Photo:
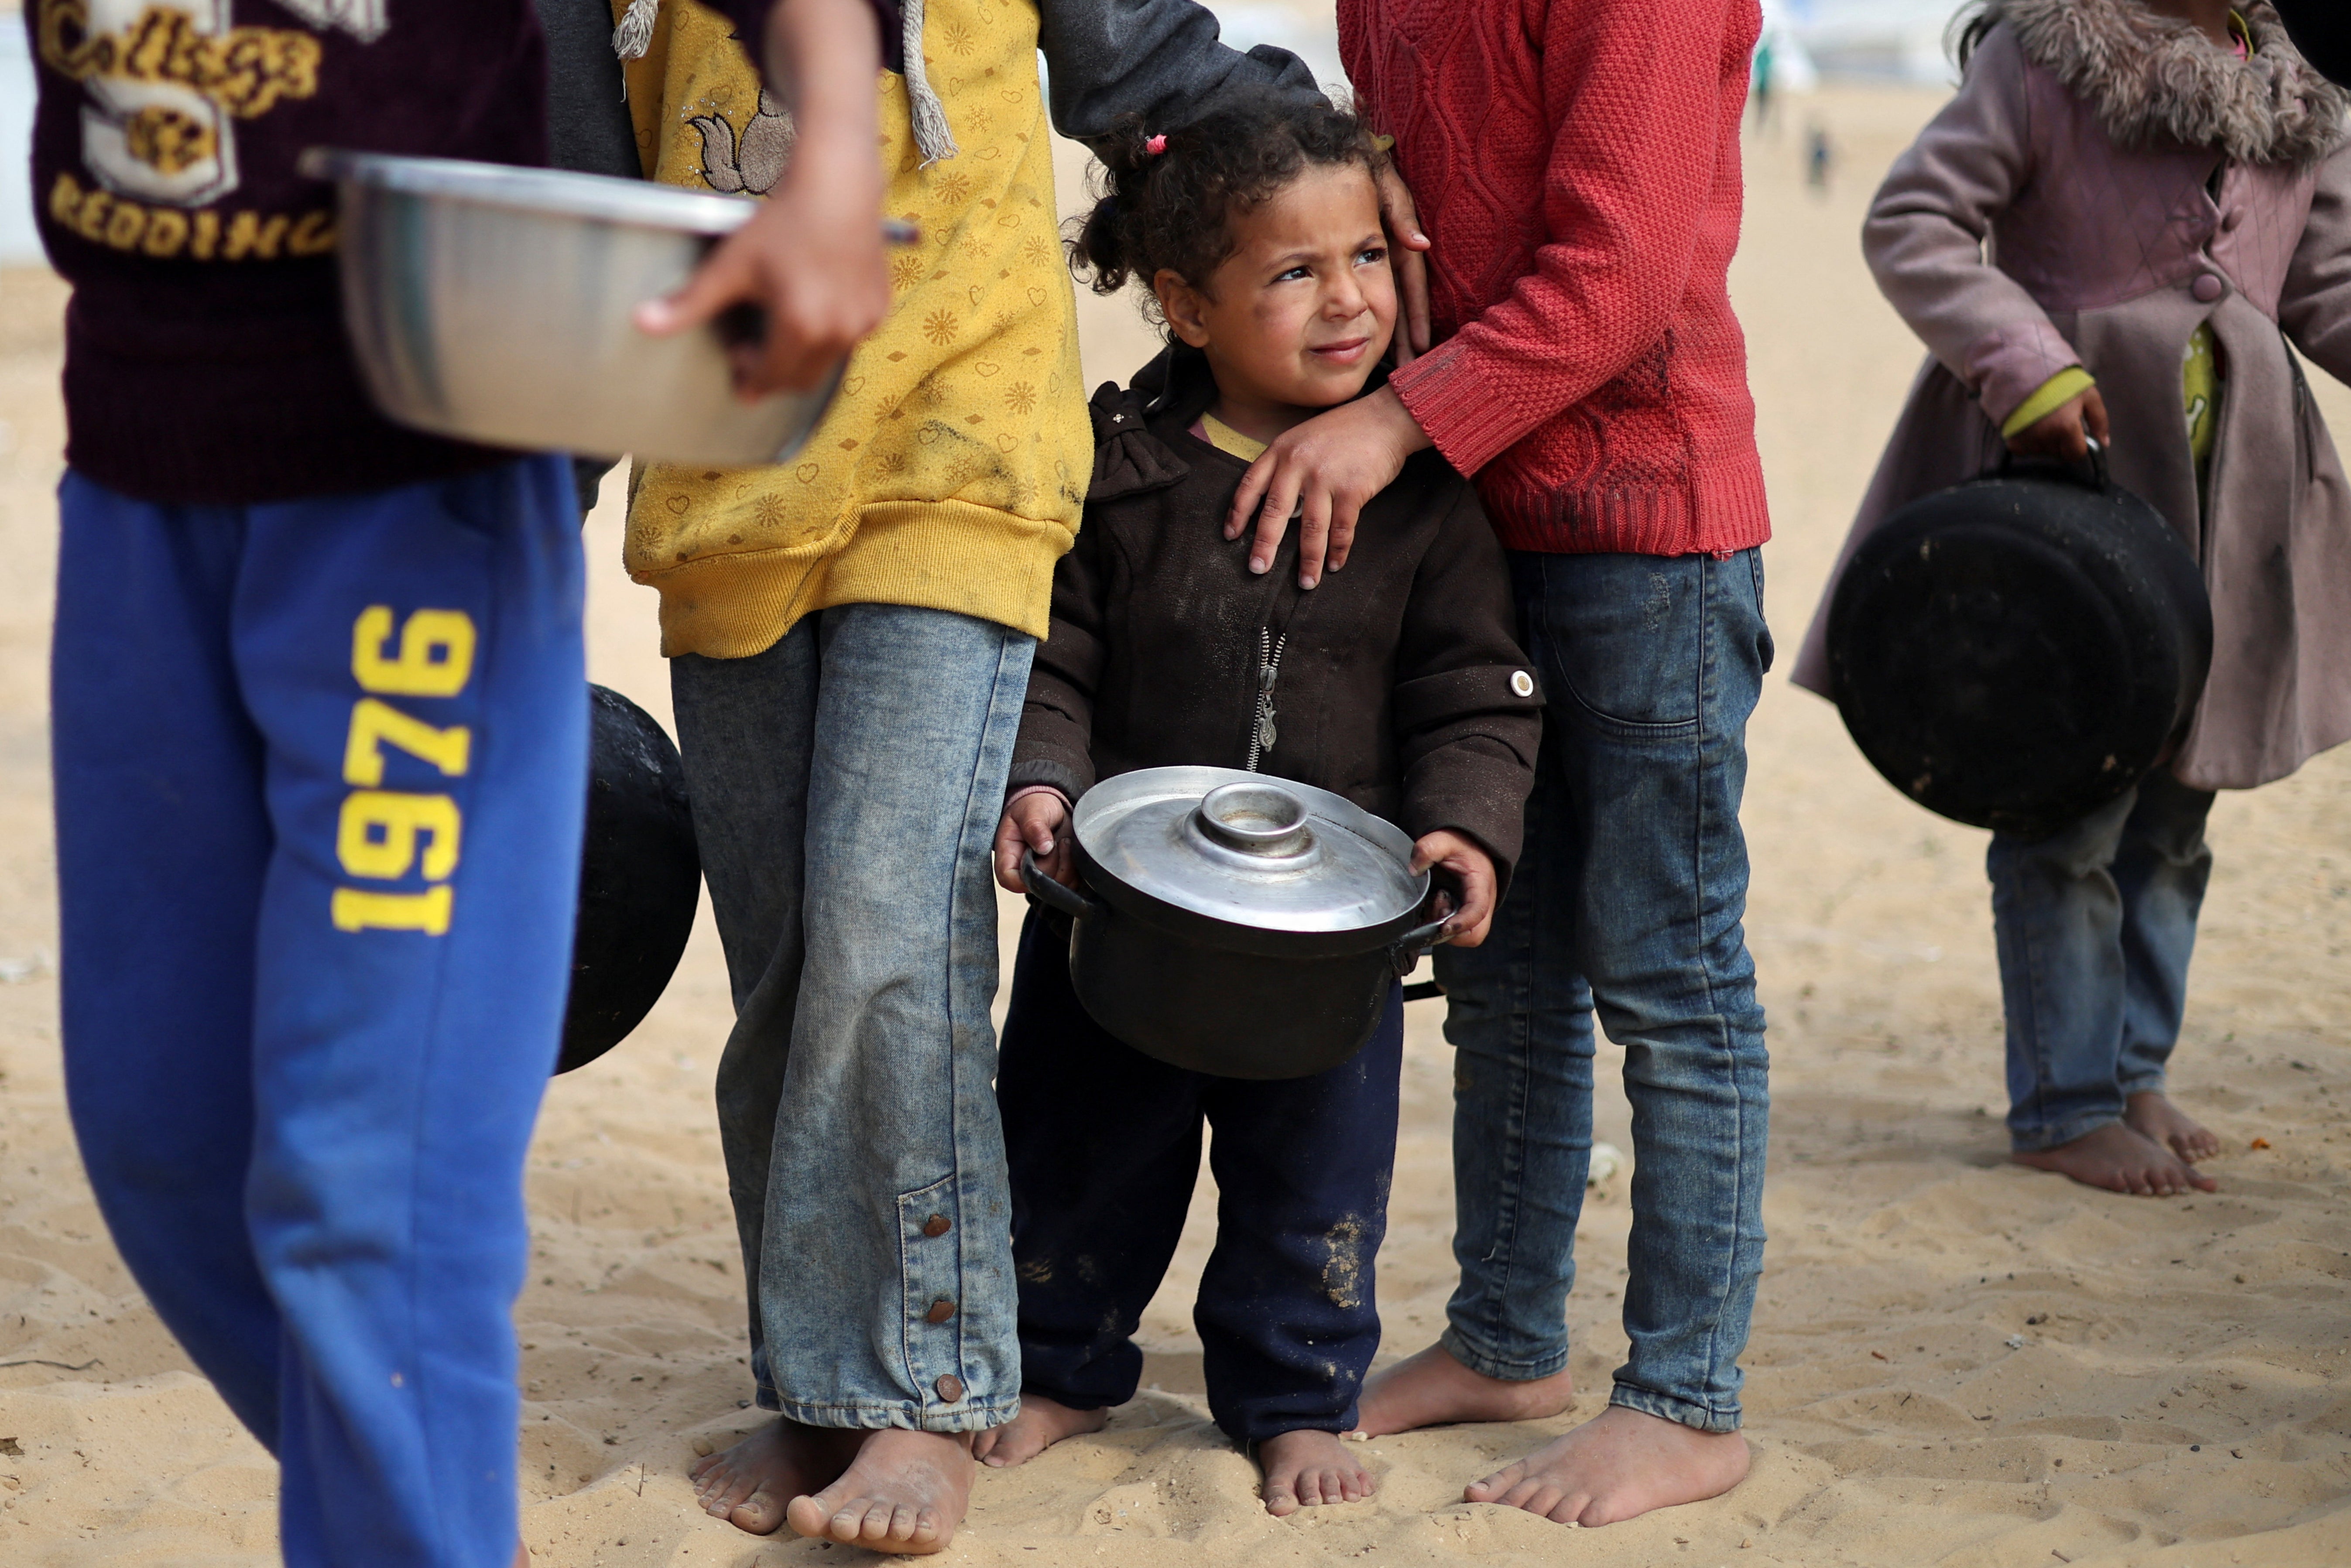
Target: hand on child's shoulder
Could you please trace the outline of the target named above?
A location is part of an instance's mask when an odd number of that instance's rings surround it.
[[[1292,516],[1301,520],[1300,586],[1312,589],[1325,570],[1343,567],[1362,508],[1398,476],[1407,458],[1431,443],[1391,387],[1385,388],[1309,420],[1280,436],[1252,465],[1235,493],[1224,533],[1236,539],[1255,521],[1251,571],[1268,571]]]

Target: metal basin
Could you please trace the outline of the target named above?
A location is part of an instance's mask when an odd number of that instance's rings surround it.
[[[313,149],[303,157],[303,172],[339,185],[340,277],[348,332],[372,397],[387,417],[430,432],[499,446],[727,465],[778,463],[796,454],[826,412],[841,377],[839,367],[819,390],[743,403],[733,392],[726,342],[759,335],[756,312],[733,312],[723,326],[654,339],[632,324],[636,307],[680,287],[713,246],[758,210],[751,201],[604,176],[445,160]]]

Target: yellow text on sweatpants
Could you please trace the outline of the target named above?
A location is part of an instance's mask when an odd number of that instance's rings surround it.
[[[360,881],[398,882],[418,872],[431,886],[422,892],[397,892],[347,886],[333,891],[331,922],[340,931],[393,930],[444,936],[450,926],[454,892],[448,884],[462,856],[463,812],[450,794],[383,789],[387,747],[420,758],[447,779],[465,776],[472,758],[472,733],[466,726],[434,726],[386,701],[385,697],[446,698],[462,695],[472,674],[478,633],[471,618],[460,611],[421,608],[396,628],[393,610],[379,604],[363,611],[353,626],[351,674],[364,695],[354,704],[346,738],[343,778],[353,788],[340,808],[335,845],[342,872]]]

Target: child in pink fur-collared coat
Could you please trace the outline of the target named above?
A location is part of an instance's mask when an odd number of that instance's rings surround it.
[[[2086,436],[2108,437],[2115,480],[2155,504],[2198,554],[2213,602],[2217,642],[2210,679],[2190,728],[2169,764],[2129,795],[2043,841],[1994,835],[1989,860],[2007,1021],[2011,1137],[2019,1160],[2116,1190],[2164,1195],[2212,1186],[2193,1166],[2219,1145],[2166,1097],[2165,1071],[2180,1024],[2198,912],[2211,864],[2203,828],[2215,791],[2270,782],[2351,735],[2351,489],[2293,350],[2338,378],[2351,378],[2351,152],[2344,149],[2346,99],[2304,63],[2266,3],[2231,12],[2220,0],[1991,0],[1967,31],[1972,51],[1959,94],[1894,167],[1869,215],[1865,246],[1880,287],[1932,351],[1889,444],[1846,549],[1908,500],[1984,472],[2003,448],[2079,455]],[[1798,663],[1797,683],[1826,695],[1825,600]]]

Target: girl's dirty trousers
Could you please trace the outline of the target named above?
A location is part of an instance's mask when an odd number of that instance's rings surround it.
[[[555,1055],[568,987],[588,755],[578,516],[563,460],[534,457],[447,481],[276,505],[172,507],[131,500],[69,472],[63,484],[52,704],[66,1089],[86,1168],[116,1244],[162,1317],[235,1412],[281,1463],[281,1550],[297,1568],[507,1568],[517,1547],[517,1355],[509,1315],[528,1260],[521,1176],[528,1140]]]
[[[1379,1341],[1374,1261],[1384,1235],[1397,1126],[1404,1006],[1395,989],[1370,1042],[1346,1063],[1305,1079],[1263,1082],[1222,1079],[1166,1065],[1123,1044],[1087,1015],[1070,981],[1067,923],[1031,910],[1023,928],[998,1081],[1011,1176],[1024,1391],[1079,1410],[1117,1406],[1134,1397],[1144,1362],[1131,1337],[1174,1257],[1199,1173],[1203,1123],[1215,1132],[1208,1155],[1219,1193],[1216,1244],[1203,1271],[1194,1312],[1210,1412],[1222,1430],[1244,1445],[1301,1428],[1343,1432],[1357,1424],[1357,1396]]]

